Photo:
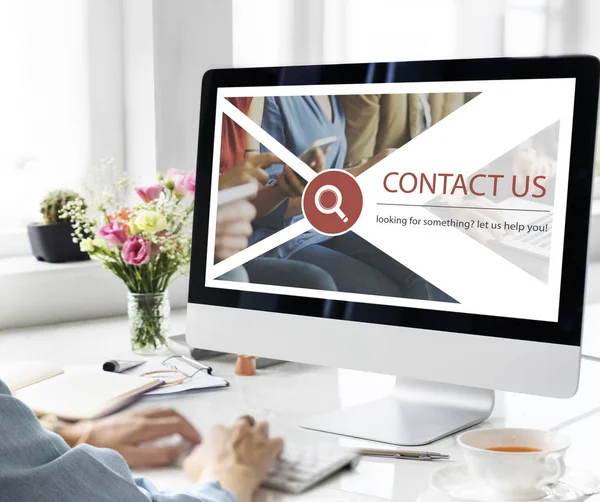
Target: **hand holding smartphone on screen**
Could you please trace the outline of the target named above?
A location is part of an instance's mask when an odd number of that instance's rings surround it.
[[[319,148],[325,153],[331,145],[337,141],[337,136],[332,136],[326,138],[320,139],[313,142],[299,157],[303,162],[312,167],[311,164],[314,160],[315,154],[317,149]]]
[[[316,172],[320,172],[326,168],[323,154],[326,153],[328,148],[337,141],[337,137],[332,136],[317,140],[302,152],[299,158]],[[292,197],[301,196],[306,182],[303,178],[299,176],[288,166],[284,166],[284,170],[278,174],[276,178],[271,180],[268,185],[272,187],[280,186],[288,196]]]

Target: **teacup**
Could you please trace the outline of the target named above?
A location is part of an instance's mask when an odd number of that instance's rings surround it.
[[[543,489],[559,481],[565,473],[564,456],[570,445],[570,439],[560,434],[541,430],[508,428],[504,429],[482,429],[465,432],[458,437],[458,442],[463,451],[470,475],[492,493],[508,500],[532,500],[543,497],[547,492]]]

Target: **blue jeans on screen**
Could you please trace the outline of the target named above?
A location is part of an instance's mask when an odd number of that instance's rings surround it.
[[[338,291],[426,300],[447,301],[453,301],[449,296],[376,247],[352,232],[343,235],[334,237],[317,245],[311,245],[293,254],[292,259],[309,262],[319,266],[325,270],[332,276],[338,287]]]

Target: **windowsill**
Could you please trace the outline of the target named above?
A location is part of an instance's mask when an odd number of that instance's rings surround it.
[[[39,261],[31,256],[16,257],[0,259],[0,277],[34,273],[51,273],[60,272],[68,270],[78,270],[96,267],[101,267],[101,264],[97,261],[92,260],[75,262],[61,263],[50,263]]]
[[[29,242],[28,235],[26,228],[19,229],[14,229],[10,231],[0,232],[0,261],[13,257],[20,257],[31,256],[31,250]]]
[[[109,271],[104,269],[98,260],[54,264],[37,261],[32,255],[0,259],[0,302],[2,314],[0,318],[0,330],[23,327],[125,315],[127,304],[127,290],[122,281]],[[172,309],[183,308],[187,305],[187,278],[179,278],[169,286],[170,301]]]

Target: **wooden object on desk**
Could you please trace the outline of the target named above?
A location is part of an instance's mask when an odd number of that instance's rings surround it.
[[[238,355],[235,368],[235,374],[239,376],[254,376],[256,373],[254,358],[253,356]]]

